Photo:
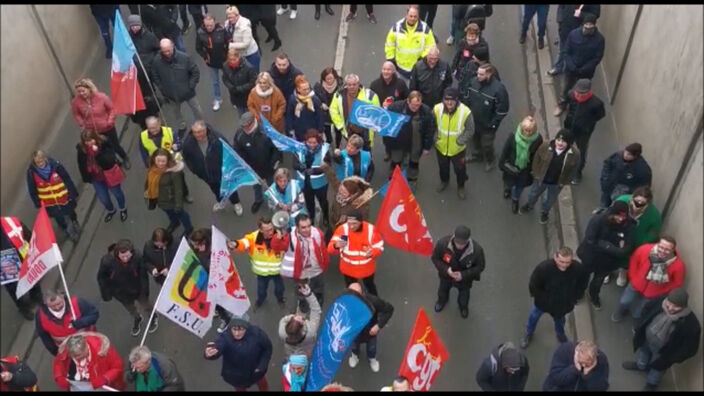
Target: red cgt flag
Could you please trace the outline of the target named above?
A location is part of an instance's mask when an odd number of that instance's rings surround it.
[[[376,226],[386,243],[401,249],[428,257],[433,253],[433,241],[426,224],[425,219],[416,200],[412,193],[408,184],[397,165],[394,171],[384,200],[379,213]]]
[[[434,330],[422,306],[418,312],[415,324],[409,340],[399,374],[408,378],[412,391],[429,391],[442,366],[448,359],[449,355],[436,332]]]
[[[34,224],[30,245],[27,255],[22,263],[19,274],[19,278],[16,290],[16,296],[19,298],[32,288],[49,270],[55,266],[59,265],[62,260],[61,253],[57,245],[54,233],[43,202]]]

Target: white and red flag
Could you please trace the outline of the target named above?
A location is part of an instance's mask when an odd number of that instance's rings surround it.
[[[449,355],[438,335],[434,330],[422,306],[418,312],[415,324],[409,340],[401,367],[398,374],[404,376],[408,379],[412,391],[429,391],[444,363],[449,359]]]
[[[212,226],[211,256],[208,283],[208,287],[207,300],[213,304],[217,304],[232,313],[238,316],[242,316],[249,308],[251,304],[234,262],[230,256],[230,252],[227,246],[227,236],[214,226]]]
[[[377,220],[376,225],[385,242],[397,248],[428,257],[432,255],[433,247],[433,241],[427,227],[426,221],[416,200],[406,180],[397,166],[393,173],[385,198],[381,206]]]
[[[28,252],[22,263],[19,274],[19,279],[17,284],[16,295],[18,299],[27,292],[52,268],[59,265],[63,261],[60,250],[57,245],[55,235],[53,231],[51,223],[46,211],[43,202],[34,224]]]
[[[116,15],[114,21],[114,38],[112,58],[111,77],[111,99],[113,103],[113,109],[116,114],[134,114],[138,111],[146,108],[140,86],[137,77],[137,69],[133,59],[136,49],[122,20],[119,10],[116,10]]]

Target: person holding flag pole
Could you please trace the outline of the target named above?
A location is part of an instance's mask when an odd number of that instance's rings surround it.
[[[143,25],[141,16],[137,14],[127,16],[127,25],[129,34],[136,51],[132,61],[139,65],[137,76],[138,81],[143,97],[145,103],[146,109],[135,112],[131,117],[132,121],[140,126],[142,130],[146,129],[146,119],[150,116],[165,116],[161,109],[161,105],[150,77],[151,67],[151,63],[155,57],[159,55],[159,41],[155,34],[149,30]]]

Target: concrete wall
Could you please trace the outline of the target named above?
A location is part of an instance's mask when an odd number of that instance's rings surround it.
[[[604,57],[601,64],[606,76],[605,80],[609,100],[612,96],[618,73],[624,59],[628,41],[634,27],[635,19],[639,5],[615,4],[602,4],[602,9],[598,23],[599,30],[608,38],[605,49]]]
[[[1,19],[0,46],[1,55],[0,70],[0,94],[1,114],[0,118],[1,160],[2,177],[0,181],[2,212],[7,213],[16,210],[16,202],[22,192],[26,198],[26,187],[24,176],[31,152],[37,148],[49,148],[54,146],[54,140],[61,138],[56,132],[70,112],[70,92],[62,76],[61,69],[71,85],[75,79],[81,77],[95,56],[95,52],[102,44],[99,31],[87,5],[36,5],[37,13],[47,32],[48,40],[44,35],[29,5],[2,5],[0,9]],[[51,55],[50,44],[54,49],[59,60],[59,65]],[[67,143],[72,148],[77,138],[77,132]]]

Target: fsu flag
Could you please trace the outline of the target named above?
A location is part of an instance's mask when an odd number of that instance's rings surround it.
[[[113,109],[116,114],[133,114],[146,108],[141,90],[137,78],[137,69],[134,63],[133,58],[136,52],[135,47],[129,35],[118,10],[116,10],[116,14],[114,22],[114,38],[112,58],[111,79],[111,97],[113,104]]]
[[[434,330],[422,306],[418,312],[416,320],[411,336],[409,340],[399,373],[408,379],[411,387],[411,391],[429,391],[442,366],[448,359],[449,355],[437,334]]]
[[[429,257],[433,250],[433,242],[420,208],[412,193],[408,184],[397,166],[394,171],[384,200],[378,216],[376,226],[386,242],[392,246],[414,253]]]
[[[33,231],[28,252],[21,266],[16,291],[16,296],[18,299],[28,291],[52,268],[60,264],[62,260],[61,252],[56,243],[56,239],[43,202],[34,224]]]
[[[212,241],[207,300],[213,304],[217,304],[221,306],[225,309],[238,316],[242,316],[249,308],[251,304],[227,246],[227,238],[221,231],[212,225]]]

